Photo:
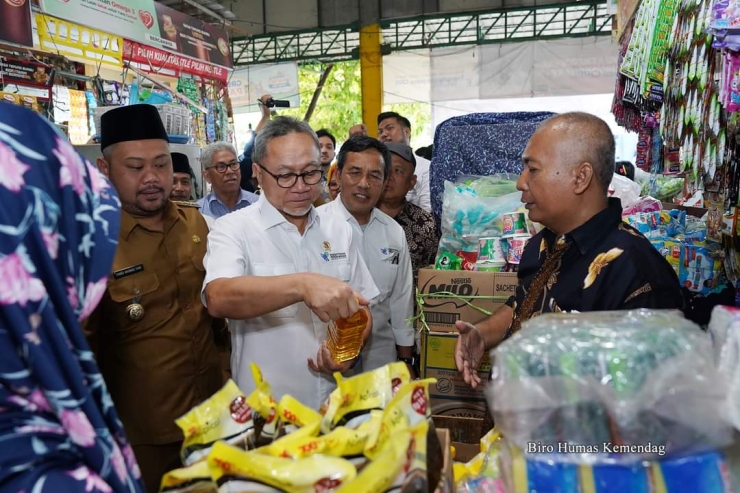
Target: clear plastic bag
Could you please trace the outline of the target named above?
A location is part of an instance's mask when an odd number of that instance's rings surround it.
[[[628,208],[639,201],[641,192],[641,186],[637,183],[625,177],[615,173],[609,187],[609,195],[612,197],[619,198],[623,208]]]
[[[475,188],[487,190],[489,194],[496,187],[489,182],[496,177],[485,177],[487,184],[454,184],[450,182],[445,182],[445,187],[441,225],[442,229],[442,235],[439,246],[438,254],[448,252],[454,253],[460,251],[477,252],[479,238],[502,236],[503,225],[501,217],[503,213],[516,211],[521,205],[521,192],[511,193],[498,197],[486,197],[479,195]],[[507,187],[502,184],[502,190]]]
[[[682,317],[680,312],[639,310],[615,312],[596,312],[585,314],[548,314],[529,320],[519,332],[492,352],[492,384],[486,393],[497,426],[510,441],[525,452],[533,442],[553,450],[555,462],[598,463],[619,463],[658,459],[666,455],[696,452],[725,446],[731,438],[731,431],[721,410],[727,387],[714,366],[710,338],[696,325]],[[585,446],[559,454],[564,444]]]

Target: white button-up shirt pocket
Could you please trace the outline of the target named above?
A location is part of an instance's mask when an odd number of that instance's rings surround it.
[[[335,261],[327,262],[321,266],[320,272],[325,275],[338,279],[344,282],[349,282],[351,278],[351,267],[350,263],[347,259],[346,261]]]
[[[378,258],[377,263],[371,261],[371,272],[378,288],[380,291],[380,300],[384,299],[388,297],[392,291],[398,275],[399,261],[399,249],[389,249],[385,248],[377,253]],[[373,263],[379,267],[372,266]]]
[[[254,263],[253,266],[255,276],[262,276],[266,277],[293,274],[297,273],[295,266],[290,263]],[[298,304],[296,303],[267,314],[263,317],[274,318],[293,318],[296,316],[298,309]]]

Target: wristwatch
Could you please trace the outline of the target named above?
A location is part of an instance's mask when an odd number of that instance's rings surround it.
[[[396,361],[403,362],[414,368],[416,368],[417,363],[419,363],[417,356],[408,357],[404,357],[398,356]]]

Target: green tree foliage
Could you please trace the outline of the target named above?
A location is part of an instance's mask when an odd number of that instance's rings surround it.
[[[309,123],[315,129],[326,128],[341,141],[346,140],[350,126],[362,122],[361,74],[359,61],[336,62],[326,82]],[[404,104],[385,105],[384,110],[395,111],[409,119],[412,124],[412,143],[415,148],[430,144],[433,136],[430,126],[431,118],[431,105],[425,102],[412,102]],[[299,86],[301,94],[300,108],[281,110],[280,114],[303,119],[305,115],[324,68],[322,63],[306,63],[299,66]]]

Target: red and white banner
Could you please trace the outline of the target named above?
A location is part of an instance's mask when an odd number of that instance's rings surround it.
[[[175,55],[162,50],[147,46],[125,39],[123,50],[123,60],[136,63],[138,68],[150,73],[165,75],[184,73],[218,81],[227,83],[229,72],[225,68],[182,56]]]

